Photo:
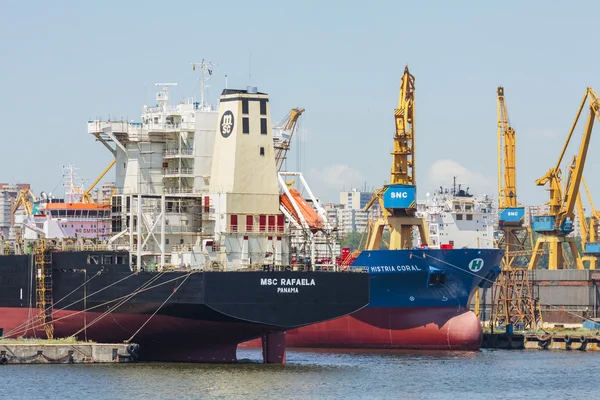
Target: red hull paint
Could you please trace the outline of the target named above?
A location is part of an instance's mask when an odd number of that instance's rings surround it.
[[[159,315],[155,315],[130,341],[140,345],[140,360],[215,363],[236,362],[237,344],[253,337],[261,337],[260,326],[255,325],[202,321]],[[150,315],[130,314],[109,314],[92,325],[92,321],[102,314],[93,312],[79,313],[72,311],[57,311],[54,315],[55,337],[68,337],[83,328],[86,321],[90,326],[76,336],[81,340],[89,340],[101,343],[120,343],[130,338],[148,319]],[[34,333],[33,329],[17,331],[13,336],[10,332],[36,314],[36,309],[16,308],[0,308],[1,321],[0,326],[7,337],[45,337],[44,331],[38,329]],[[272,358],[281,360],[282,354],[272,349]],[[283,352],[285,348],[285,342],[283,342]]]
[[[424,349],[431,350],[479,350],[483,337],[481,325],[474,313],[465,308],[449,307],[413,308],[366,308],[348,316],[288,331],[286,337],[287,347],[358,348]],[[260,347],[260,341],[255,340],[239,345],[251,348]]]

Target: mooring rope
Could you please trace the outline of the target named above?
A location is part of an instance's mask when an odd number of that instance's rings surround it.
[[[187,274],[185,278],[173,291],[168,297],[155,311],[144,323],[129,339],[124,342],[126,343],[130,343],[130,342],[141,330],[156,314],[170,299],[185,282],[193,273],[195,273],[196,272],[192,271]]]

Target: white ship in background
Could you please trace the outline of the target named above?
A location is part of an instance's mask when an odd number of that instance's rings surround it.
[[[66,198],[56,198],[50,193],[41,192],[37,199],[31,190],[22,190],[16,200],[12,210],[15,215],[16,236],[22,239],[33,240],[41,238],[62,239],[93,239],[106,240],[110,234],[110,205],[106,202],[95,202],[90,195],[90,190],[83,189],[83,180],[79,178],[73,165],[64,166],[63,183]]]
[[[453,187],[447,188],[441,187],[432,194],[428,193],[425,201],[417,201],[417,215],[426,219],[429,230],[429,248],[494,248],[494,233],[497,222],[497,209],[494,199],[487,195],[481,195],[475,196],[469,193],[469,188],[462,189],[462,185],[456,183],[456,177],[454,177]],[[422,245],[417,237],[417,244]]]

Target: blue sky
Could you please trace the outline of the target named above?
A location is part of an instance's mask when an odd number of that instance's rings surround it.
[[[180,85],[171,92],[174,101],[193,94],[197,89],[198,75],[189,65],[204,58],[218,62],[209,95],[215,103],[228,75],[228,86],[245,88],[249,83],[270,94],[273,120],[282,119],[292,107],[300,106],[307,110],[301,118],[303,171],[322,200],[337,201],[339,189],[361,186],[376,187],[389,178],[394,121],[400,78],[406,63],[416,78],[417,176],[420,198],[430,188],[451,184],[453,174],[473,192],[497,193],[496,86],[504,85],[511,122],[517,131],[518,200],[533,205],[547,200],[547,193],[534,182],[554,165],[587,85],[600,90],[599,56],[594,44],[600,5],[594,2],[494,2],[308,1],[298,2],[196,1],[105,1],[99,2],[54,1],[3,2],[0,17],[3,57],[0,69],[3,155],[0,159],[0,181],[33,183],[35,192],[54,190],[62,178],[62,166],[72,162],[80,168],[80,174],[91,183],[110,161],[110,154],[86,132],[86,120],[101,117],[138,119],[142,104],[154,104],[155,82],[174,81]],[[593,195],[600,199],[600,189],[592,175],[600,166],[595,156],[600,140],[593,136],[585,173]],[[568,158],[576,151],[583,127],[583,120]],[[297,151],[293,149],[289,165],[294,165]]]

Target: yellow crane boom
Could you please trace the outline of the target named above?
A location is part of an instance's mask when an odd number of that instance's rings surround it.
[[[393,157],[392,164],[390,184],[416,185],[415,174],[414,154],[415,148],[414,134],[415,84],[415,79],[406,66],[402,77],[400,94],[398,103],[398,107],[395,111],[396,132],[394,138],[394,151],[391,153]]]
[[[549,184],[550,194],[550,211],[548,215],[534,216],[533,221],[533,230],[540,233],[529,268],[536,268],[539,256],[536,252],[546,244],[550,247],[548,269],[561,269],[565,266],[562,245],[564,243],[568,243],[574,261],[578,269],[584,268],[574,240],[566,235],[573,231],[574,210],[578,196],[593,126],[595,119],[600,120],[600,102],[598,97],[591,87],[588,87],[579,108],[576,116],[555,166],[548,171],[544,176],[536,181],[537,185],[541,186]],[[569,175],[563,191],[561,183],[561,173],[560,166],[580,116],[589,99],[589,112],[581,143],[577,153],[569,168]]]
[[[20,189],[12,207],[11,214],[13,214],[22,206],[24,210],[27,215],[31,215],[33,212],[33,204],[36,199],[34,193],[29,189]]]
[[[94,201],[91,196],[91,192],[98,183],[106,174],[112,167],[116,162],[116,159],[113,159],[111,162],[105,169],[83,194],[83,201],[86,203],[94,203]]]
[[[298,108],[293,108],[288,114],[285,119],[278,124],[275,128],[274,143],[275,155],[277,171],[281,171],[284,162],[287,156],[287,151],[289,150],[291,141],[294,133],[296,129],[298,120],[305,110]]]
[[[406,65],[401,80],[398,107],[394,111],[395,123],[394,148],[391,153],[392,161],[390,183],[381,188],[377,189],[363,210],[367,212],[375,203],[379,204],[382,214],[374,224],[370,232],[366,249],[379,249],[384,229],[386,225],[390,232],[389,250],[413,247],[413,228],[418,227],[422,244],[427,244],[428,239],[424,219],[415,216],[416,209],[415,148],[415,79]]]
[[[506,105],[503,87],[497,87],[497,94],[498,133],[498,178],[499,208],[513,208],[517,207],[516,170],[516,132],[510,125]]]

